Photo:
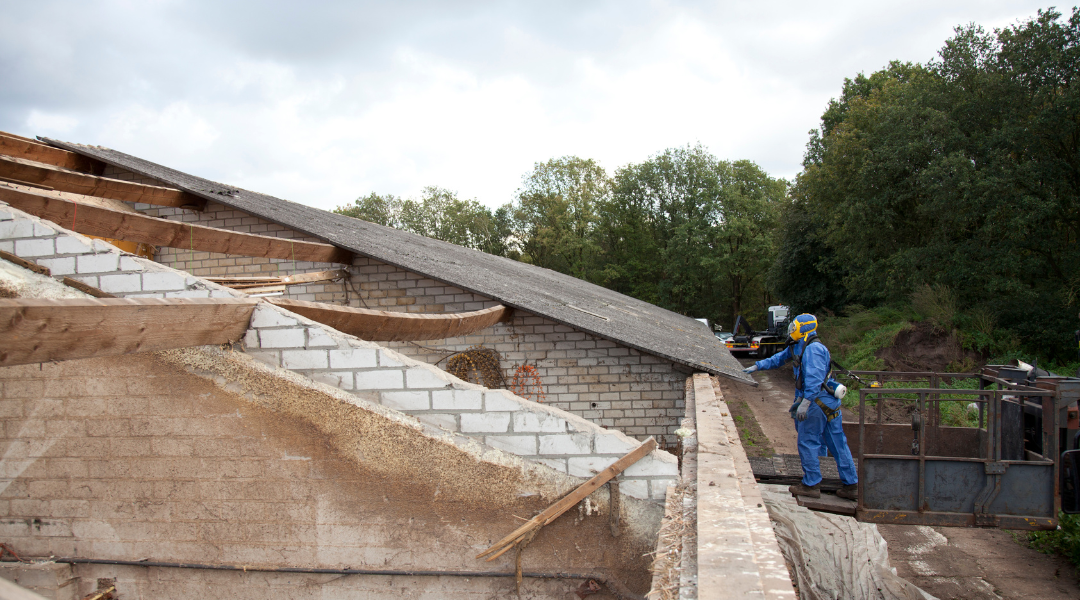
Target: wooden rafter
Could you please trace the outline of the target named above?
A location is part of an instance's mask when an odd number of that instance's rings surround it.
[[[21,137],[16,137],[0,132],[0,155],[4,155],[31,160],[77,171],[99,175],[103,172],[105,165],[99,161],[71,152],[28,140]]]
[[[443,339],[465,335],[487,328],[509,317],[513,310],[501,305],[468,313],[428,314],[406,313],[355,308],[281,298],[269,298],[269,302],[340,331],[368,341],[411,341]]]
[[[352,264],[352,254],[329,244],[299,241],[224,230],[119,211],[103,207],[50,196],[30,189],[19,189],[0,183],[0,199],[14,207],[80,233],[113,239],[195,251],[301,261]]]
[[[106,178],[60,169],[54,166],[17,160],[8,157],[0,156],[0,177],[32,185],[46,186],[55,190],[90,196],[162,206],[190,208],[200,210],[205,207],[206,200],[176,189],[146,185]]]
[[[488,555],[487,562],[496,559],[533,532],[553,521],[612,479],[658,447],[654,438],[650,437],[642,444],[549,507],[504,538],[476,556],[477,560]]]
[[[226,298],[222,299],[126,299],[0,299],[0,366],[116,355],[233,342],[243,336],[258,300]]]

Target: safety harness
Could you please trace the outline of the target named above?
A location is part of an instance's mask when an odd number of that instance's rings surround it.
[[[801,393],[805,386],[805,372],[802,366],[803,355],[809,346],[814,343],[822,343],[815,334],[814,336],[807,340],[801,352],[796,356],[792,353],[792,359],[795,367],[799,369],[799,375],[796,381],[796,390]],[[823,412],[826,417],[829,423],[841,414],[839,409],[831,409],[818,398],[814,398],[814,402]],[[821,389],[827,390],[826,386],[822,382]]]

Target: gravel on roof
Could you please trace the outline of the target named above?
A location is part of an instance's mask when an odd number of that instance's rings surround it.
[[[558,272],[403,231],[332,213],[327,211],[200,178],[110,149],[40,138],[47,143],[149,177],[201,197],[321,239],[362,256],[366,256],[500,302],[688,367],[756,386],[754,381],[707,326],[696,320]]]

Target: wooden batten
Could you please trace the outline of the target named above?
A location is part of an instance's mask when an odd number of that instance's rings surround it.
[[[273,298],[266,301],[343,332],[370,341],[406,341],[437,340],[466,335],[492,326],[508,318],[512,310],[502,305],[466,313],[436,314],[425,314],[394,312],[355,308],[281,298]]]
[[[103,207],[50,196],[30,189],[20,189],[0,184],[0,199],[16,208],[80,233],[107,238],[201,252],[313,262],[352,264],[352,253],[329,244],[293,240],[224,230],[119,211]]]
[[[108,299],[0,299],[0,366],[5,366],[105,356],[235,342],[245,334],[258,299],[219,299],[125,299]]]
[[[105,163],[71,152],[0,132],[0,154],[25,159],[91,174],[99,175],[104,171]]]
[[[158,206],[181,207],[202,210],[207,202],[201,198],[177,189],[146,185],[62,170],[50,165],[42,164],[31,164],[0,156],[0,177],[29,185],[45,186],[58,191],[131,202],[139,202]]]

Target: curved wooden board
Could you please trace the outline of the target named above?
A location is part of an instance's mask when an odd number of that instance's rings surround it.
[[[315,302],[302,301],[283,298],[265,298],[266,301],[343,332],[368,341],[407,341],[436,340],[465,335],[487,328],[509,317],[513,310],[501,305],[477,311],[462,313],[428,314],[393,312],[338,306]]]

